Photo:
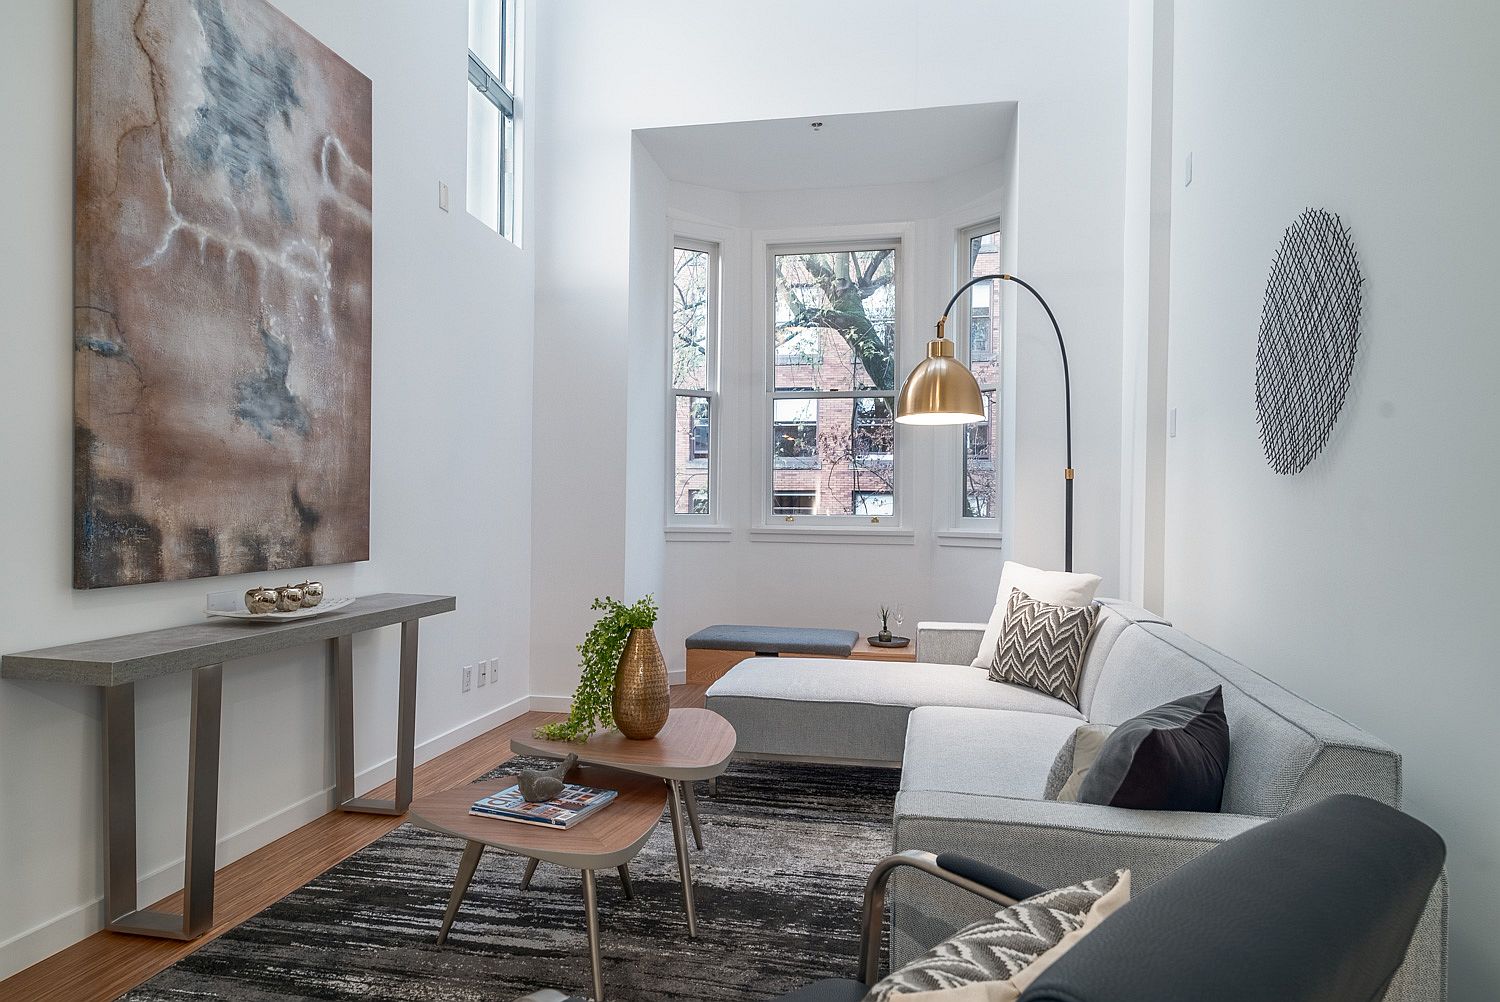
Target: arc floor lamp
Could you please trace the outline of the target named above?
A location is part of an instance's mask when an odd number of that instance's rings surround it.
[[[896,420],[905,424],[924,425],[972,424],[985,419],[984,402],[978,383],[968,368],[956,359],[953,341],[945,337],[945,327],[950,311],[964,292],[982,282],[998,280],[1011,282],[1027,290],[1042,306],[1052,324],[1062,358],[1065,412],[1065,570],[1072,571],[1073,509],[1074,468],[1072,463],[1071,390],[1066,346],[1053,311],[1036,289],[1023,280],[1009,274],[993,274],[975,277],[959,287],[947,304],[936,325],[936,337],[928,344],[928,357],[919,363],[908,376],[898,396]]]

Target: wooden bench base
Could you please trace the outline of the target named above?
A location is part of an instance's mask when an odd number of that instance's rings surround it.
[[[703,649],[686,649],[686,682],[693,684],[712,684],[740,662],[753,657],[762,656],[750,651]],[[875,648],[870,646],[867,639],[862,637],[854,647],[849,659],[897,662],[915,662],[915,643],[902,648]],[[784,657],[833,658],[833,655],[788,654]]]

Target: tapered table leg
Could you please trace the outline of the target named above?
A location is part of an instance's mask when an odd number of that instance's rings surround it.
[[[618,871],[621,881],[624,894],[627,900],[633,900],[634,896],[633,887],[627,864],[623,864],[618,867]]]
[[[331,642],[331,658],[334,668],[336,753],[337,775],[335,789],[339,807],[345,811],[391,815],[406,814],[413,796],[414,754],[418,652],[418,619],[402,622],[398,698],[396,749],[395,794],[392,800],[353,796],[354,764],[352,636],[334,638]]]
[[[483,844],[475,841],[468,841],[460,861],[449,903],[435,943],[440,945],[444,943],[453,923],[462,900],[470,884],[484,849]]]
[[[668,803],[677,856],[689,936],[693,938],[697,937],[697,923],[692,878],[685,829],[682,816],[683,810],[679,803],[682,782],[673,779],[669,783]]]
[[[693,835],[696,848],[701,852],[704,848],[703,839],[698,814],[693,781],[685,781],[682,786],[686,811]]]
[[[183,940],[197,938],[212,926],[213,912],[222,696],[222,665],[215,664],[192,670],[184,873],[183,912],[179,914],[137,908],[134,691],[132,683],[105,688],[106,910],[109,930]]]
[[[596,885],[593,871],[585,868],[582,872],[586,917],[586,923],[592,975],[594,1002],[605,1002],[605,994],[602,973],[602,962]]]
[[[539,863],[538,859],[532,857],[528,857],[520,886],[520,890],[524,892],[528,890]]]

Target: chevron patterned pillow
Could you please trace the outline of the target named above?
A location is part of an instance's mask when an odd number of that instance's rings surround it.
[[[1060,699],[1075,707],[1079,706],[1079,684],[1084,656],[1101,609],[1096,603],[1081,607],[1062,606],[1039,601],[1016,589],[1011,592],[989,673],[990,680],[1029,687]]]
[[[864,1002],[884,1002],[911,994],[941,990],[981,982],[999,982],[1015,978],[1077,930],[1084,928],[1096,906],[1101,910],[1096,919],[1119,907],[1129,896],[1129,871],[1123,870],[1102,878],[1064,888],[1048,891],[997,912],[993,917],[966,926],[922,955],[892,973],[872,987]]]

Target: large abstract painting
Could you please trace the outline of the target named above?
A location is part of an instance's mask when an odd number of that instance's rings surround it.
[[[90,588],[368,559],[371,302],[371,85],[368,79],[263,0],[78,0],[75,265],[75,588]]]

